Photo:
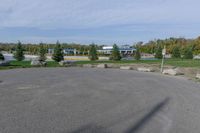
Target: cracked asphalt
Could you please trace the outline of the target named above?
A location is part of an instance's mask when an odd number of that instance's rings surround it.
[[[200,133],[200,84],[181,77],[164,76],[156,73],[145,73],[127,70],[111,69],[83,68],[30,68],[26,69],[17,69],[0,71],[0,133],[137,133]]]

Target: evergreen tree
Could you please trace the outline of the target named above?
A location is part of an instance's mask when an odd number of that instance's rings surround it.
[[[176,45],[172,51],[172,58],[181,58],[181,55],[180,48],[177,46]]]
[[[140,60],[141,58],[140,50],[138,46],[136,49],[136,52],[134,56],[135,60]]]
[[[186,59],[193,59],[193,55],[192,48],[188,47],[189,48],[185,49],[183,58]]]
[[[80,54],[83,55],[84,55],[84,50],[85,52],[84,46],[81,46],[80,50]]]
[[[156,54],[155,52],[155,58],[160,59],[162,59],[163,55],[162,54],[162,47],[159,45],[158,44],[156,51],[155,50]]]
[[[24,54],[21,42],[19,41],[16,47],[15,54],[14,52],[14,57],[17,61],[21,61],[25,59]]]
[[[40,43],[39,50],[39,61],[40,61],[44,62],[46,59],[46,55],[47,51],[46,48],[45,48],[43,43]]]
[[[0,61],[3,61],[5,59],[2,53],[0,51]]]
[[[52,58],[54,61],[59,62],[63,60],[64,60],[64,55],[63,50],[58,40],[54,49],[54,54],[53,52]]]
[[[89,56],[88,56],[90,60],[95,61],[93,60],[98,60],[98,57],[96,47],[93,43],[90,47],[89,54]]]
[[[115,43],[113,46],[112,53],[110,57],[110,60],[118,61],[121,60],[121,57],[119,49],[117,45]]]

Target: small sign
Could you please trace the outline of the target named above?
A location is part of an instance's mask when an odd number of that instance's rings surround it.
[[[166,49],[165,47],[162,51],[162,55],[166,55]]]

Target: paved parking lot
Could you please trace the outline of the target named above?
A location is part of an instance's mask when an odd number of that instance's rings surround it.
[[[72,68],[32,68],[28,69],[19,69],[0,71],[0,133],[133,133],[137,132],[144,133],[200,133],[200,84],[178,77],[163,76],[158,74],[150,73],[142,73],[134,71],[111,69]]]

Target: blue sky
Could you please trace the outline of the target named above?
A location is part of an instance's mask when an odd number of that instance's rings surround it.
[[[56,42],[56,40],[60,40],[62,42],[72,42],[86,44],[93,43],[91,42],[102,44],[111,44],[115,43],[120,44],[132,44],[138,41],[144,41],[144,42],[158,38],[177,37],[195,38],[200,35],[200,7],[199,9],[200,1],[198,0],[1,0],[0,9],[0,42],[15,42],[18,40],[25,42],[36,43],[41,42]]]

